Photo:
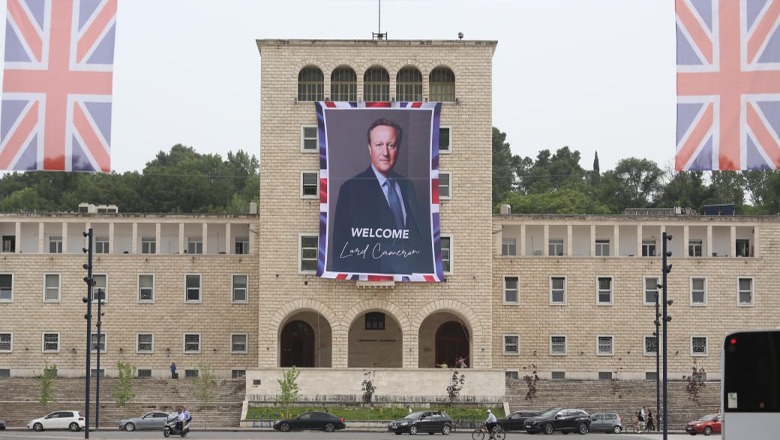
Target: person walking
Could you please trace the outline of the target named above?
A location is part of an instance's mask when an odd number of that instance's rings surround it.
[[[648,432],[651,432],[656,430],[654,420],[654,418],[651,410],[648,410],[647,415],[647,417],[646,428]]]

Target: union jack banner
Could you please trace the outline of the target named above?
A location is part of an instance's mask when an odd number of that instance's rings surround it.
[[[7,0],[7,8],[2,105],[0,109],[0,169],[26,171],[59,171],[110,172],[110,154],[113,64],[117,6],[117,0]]]
[[[677,66],[677,129],[675,169],[680,170],[755,170],[780,168],[780,0],[676,0]]]

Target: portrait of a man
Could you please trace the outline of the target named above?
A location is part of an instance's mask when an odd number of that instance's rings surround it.
[[[430,273],[434,271],[431,235],[430,205],[421,204],[413,181],[398,170],[398,161],[409,147],[402,125],[388,117],[379,117],[370,124],[364,133],[364,140],[367,151],[365,168],[341,184],[336,195],[335,215],[330,236],[328,270],[339,272],[378,274],[399,274]],[[430,176],[420,177],[421,183],[430,186]]]

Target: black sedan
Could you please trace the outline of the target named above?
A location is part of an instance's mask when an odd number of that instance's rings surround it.
[[[501,426],[504,431],[525,430],[525,423],[526,419],[540,416],[540,411],[520,410],[511,413],[508,417],[497,420],[497,423]]]
[[[345,419],[326,412],[306,412],[297,417],[279,420],[274,423],[273,428],[283,432],[288,432],[292,430],[323,430],[327,432],[332,432],[346,427],[345,423]]]
[[[591,421],[589,414],[583,410],[579,409],[559,408],[551,408],[537,417],[526,419],[525,426],[526,431],[532,434],[542,432],[549,435],[556,431],[567,433],[570,432],[576,432],[580,434],[585,434],[589,432]]]
[[[396,420],[392,422],[388,425],[388,431],[394,432],[397,436],[403,433],[408,433],[412,435],[420,433],[426,433],[430,434],[439,433],[446,435],[450,434],[453,424],[451,418],[443,411],[436,412],[432,411],[421,411],[411,413],[402,419]]]

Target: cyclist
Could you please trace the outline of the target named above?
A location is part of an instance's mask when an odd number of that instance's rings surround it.
[[[486,420],[485,419],[485,424],[488,430],[489,434],[489,438],[492,440],[494,439],[494,429],[497,424],[497,420],[494,414],[492,413],[491,409],[487,409],[488,416]]]

